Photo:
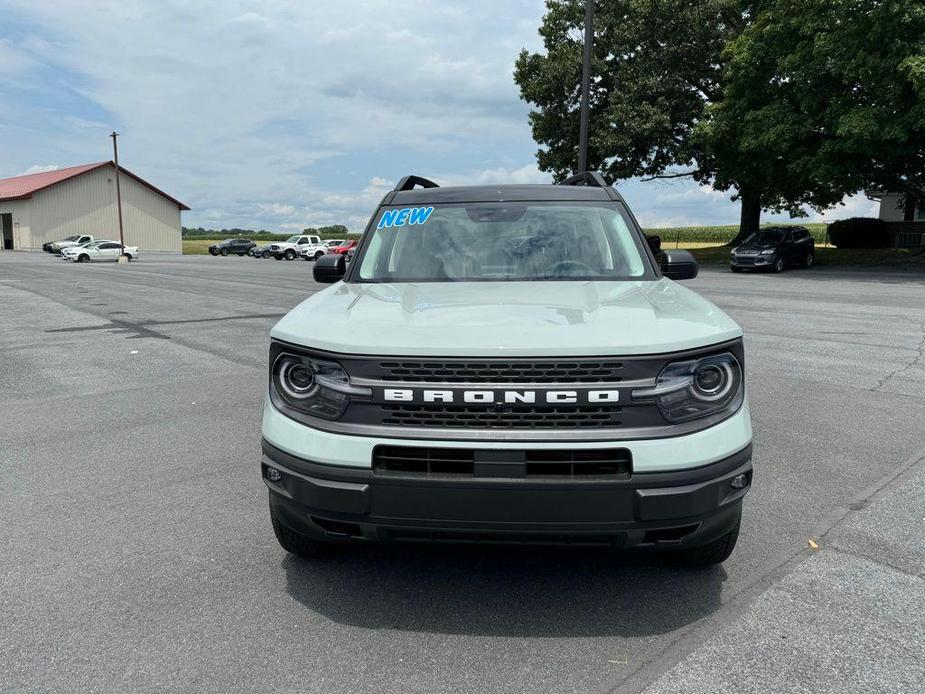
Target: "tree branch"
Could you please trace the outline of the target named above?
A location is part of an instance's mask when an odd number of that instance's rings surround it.
[[[668,174],[659,174],[644,178],[639,179],[644,182],[660,179],[673,179],[687,177],[692,177],[697,171],[690,171],[688,172],[683,172]]]

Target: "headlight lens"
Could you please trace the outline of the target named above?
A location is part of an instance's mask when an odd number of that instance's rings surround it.
[[[738,409],[742,401],[742,370],[736,358],[730,352],[692,360],[672,363],[665,367],[659,376],[655,387],[633,391],[633,401],[654,401],[667,421],[675,424]]]
[[[771,248],[773,249],[765,249],[760,251],[758,255],[772,255],[776,253],[776,249]]]
[[[272,371],[271,382],[276,393],[289,407],[314,416],[334,421],[343,415],[349,403],[351,395],[369,396],[368,389],[351,387],[347,373],[336,362],[283,352],[275,360]]]

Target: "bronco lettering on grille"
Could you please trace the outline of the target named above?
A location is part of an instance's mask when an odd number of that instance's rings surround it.
[[[533,404],[537,403],[554,404],[600,404],[617,403],[620,399],[619,389],[597,390],[484,390],[436,389],[386,388],[382,392],[382,399],[386,402],[460,403],[477,405],[512,404]]]

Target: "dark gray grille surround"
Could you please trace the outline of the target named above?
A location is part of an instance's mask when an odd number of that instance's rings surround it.
[[[335,421],[325,420],[288,408],[270,387],[270,399],[280,412],[313,428],[338,433],[376,437],[443,440],[578,441],[630,440],[684,435],[712,426],[731,415],[726,413],[678,425],[668,425],[655,404],[632,402],[631,390],[653,386],[660,371],[670,362],[731,351],[744,367],[744,355],[740,338],[708,347],[656,355],[572,358],[448,358],[394,357],[334,354],[273,341],[270,350],[270,365],[281,352],[302,353],[339,362],[350,376],[351,385],[372,390],[372,399],[352,397],[343,418]],[[385,389],[432,389],[518,391],[535,389],[539,399],[534,403],[500,403],[500,396],[493,402],[480,403],[442,402],[385,402],[382,394]],[[543,392],[566,389],[582,392],[595,389],[620,391],[619,403],[549,403],[541,399]]]

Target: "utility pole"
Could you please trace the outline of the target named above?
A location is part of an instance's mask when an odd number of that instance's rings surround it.
[[[594,0],[585,0],[585,30],[582,77],[582,87],[580,111],[579,155],[578,172],[583,172],[587,170],[588,166],[587,154],[589,133],[589,99],[591,63],[594,35],[593,29],[594,7]]]
[[[115,172],[116,189],[119,231],[120,251],[118,260],[121,264],[127,262],[124,250],[124,240],[120,182],[120,175],[117,144],[118,133],[113,131],[110,136],[113,141],[113,145]]]

